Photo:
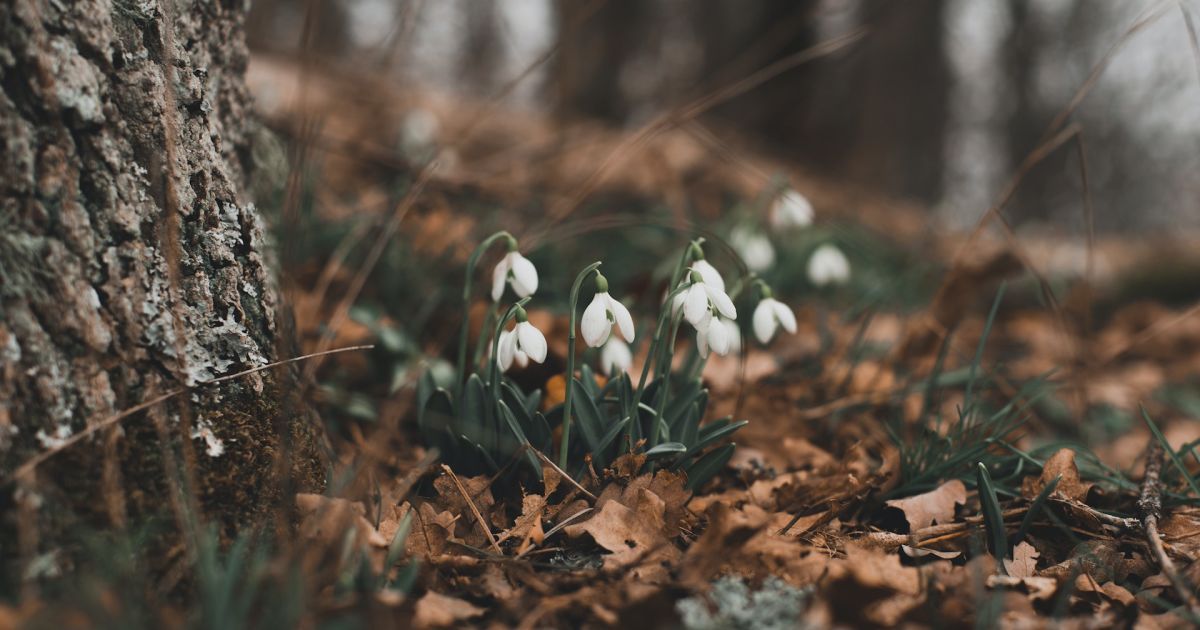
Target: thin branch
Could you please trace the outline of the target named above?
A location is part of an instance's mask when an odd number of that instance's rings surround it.
[[[496,539],[492,533],[490,528],[458,477],[447,465],[443,464],[440,466],[450,478],[464,499],[483,532],[486,536],[490,544],[497,554],[503,555],[503,551],[500,548]]]
[[[1140,513],[1147,542],[1162,571],[1166,575],[1180,599],[1193,616],[1200,617],[1200,609],[1193,591],[1187,584],[1179,573],[1173,561],[1166,552],[1158,528],[1158,523],[1161,512],[1161,498],[1162,488],[1161,473],[1164,460],[1164,449],[1157,436],[1151,436],[1146,451],[1146,466],[1137,504]]]
[[[6,483],[12,479],[25,477],[35,468],[56,454],[72,446],[87,437],[104,428],[111,426],[132,415],[194,389],[243,377],[255,373],[284,365],[303,361],[317,357],[346,352],[372,349],[375,345],[358,345],[314,353],[270,363],[233,374],[199,382],[194,385],[175,389],[133,406],[89,426],[68,438],[61,443],[31,458],[16,468],[11,474],[6,476],[0,475],[0,483]]]

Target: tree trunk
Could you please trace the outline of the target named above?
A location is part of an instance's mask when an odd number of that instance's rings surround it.
[[[0,549],[8,571],[59,546],[63,533],[136,523],[155,517],[182,526],[195,516],[218,524],[226,535],[260,518],[287,496],[282,478],[315,487],[322,477],[311,422],[284,395],[287,373],[272,370],[193,390],[67,446],[26,474],[13,478],[20,465],[124,410],[168,391],[268,363],[290,349],[276,324],[278,305],[262,218],[245,194],[253,120],[242,76],[248,59],[243,37],[244,2],[170,0],[16,0],[0,4],[0,317]]]

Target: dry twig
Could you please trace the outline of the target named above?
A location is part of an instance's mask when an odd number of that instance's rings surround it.
[[[1157,526],[1161,512],[1161,497],[1162,487],[1161,474],[1164,458],[1163,445],[1152,435],[1146,450],[1146,466],[1137,504],[1147,542],[1162,571],[1170,581],[1181,601],[1195,617],[1200,617],[1200,610],[1194,593],[1179,573],[1173,561],[1166,552]]]
[[[503,555],[503,551],[499,548],[498,543],[491,531],[490,528],[467,491],[455,473],[451,470],[449,466],[442,464],[441,466],[443,470],[450,478],[466,502],[476,520],[488,539],[490,544],[496,553]]]

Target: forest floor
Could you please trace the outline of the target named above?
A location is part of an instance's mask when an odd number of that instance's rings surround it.
[[[285,100],[292,74],[260,62],[250,76],[272,126],[288,146],[306,143],[293,195],[279,195],[281,258],[303,353],[363,345],[374,347],[301,364],[330,433],[332,475],[326,495],[298,495],[299,536],[255,557],[239,547],[224,556],[228,590],[204,607],[246,600],[243,624],[256,625],[265,607],[287,609],[291,622],[314,626],[344,622],[419,627],[993,627],[1193,627],[1200,619],[1200,455],[1200,330],[1194,242],[1183,236],[1146,242],[1011,234],[980,209],[982,231],[968,235],[940,230],[924,208],[874,197],[755,155],[693,120],[641,135],[555,126],[516,114],[481,118],[481,109],[428,97],[416,103],[372,85],[357,108],[331,110],[322,93],[343,93],[361,79],[327,77],[306,87],[306,102]],[[424,374],[453,371],[459,321],[470,318],[472,345],[488,315],[486,291],[498,253],[483,258],[468,311],[461,306],[462,275],[472,249],[495,229],[512,231],[542,277],[528,316],[550,342],[546,360],[509,374],[525,394],[542,391],[529,410],[550,414],[564,396],[570,279],[593,259],[638,313],[660,304],[673,261],[696,234],[706,235],[714,264],[733,278],[739,266],[719,244],[747,224],[769,235],[777,257],[762,275],[797,316],[797,330],[762,347],[750,335],[750,309],[739,300],[742,351],[701,363],[707,422],[727,416],[749,423],[730,437],[737,449],[697,488],[680,468],[648,465],[644,445],[627,444],[613,461],[564,474],[547,451],[536,475],[504,480],[523,452],[486,474],[445,465],[418,428]],[[784,234],[765,223],[782,181],[806,195],[817,210],[814,225]],[[439,137],[471,136],[454,154],[379,139],[404,135],[414,110],[437,112]],[[837,287],[814,285],[804,265],[817,246],[837,243],[851,263],[851,278]],[[648,355],[638,344],[630,371],[636,376]],[[638,338],[648,338],[654,321],[638,318]],[[679,370],[693,342],[681,332]],[[436,152],[439,169],[416,167]]]

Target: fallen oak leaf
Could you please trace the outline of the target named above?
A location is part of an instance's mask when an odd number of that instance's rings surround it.
[[[663,514],[665,506],[661,498],[648,490],[640,489],[636,509],[632,509],[615,500],[605,502],[599,511],[583,522],[565,527],[564,531],[569,537],[576,538],[588,533],[598,545],[610,552],[604,559],[604,569],[620,570],[635,565],[646,568],[635,569],[632,575],[651,581],[666,578],[666,573],[661,563],[678,559],[680,552],[663,534],[664,527]]]
[[[1018,577],[1010,575],[998,575],[994,574],[987,577],[986,585],[990,588],[1000,588],[1019,589],[1028,594],[1030,599],[1034,601],[1051,601],[1058,588],[1058,581],[1051,577],[1036,576],[1024,577]]]
[[[1022,492],[1027,498],[1032,499],[1038,495],[1044,488],[1056,478],[1062,476],[1053,493],[1054,496],[1060,496],[1083,503],[1094,484],[1082,481],[1078,470],[1075,451],[1068,448],[1063,448],[1058,451],[1045,462],[1042,473],[1038,478],[1027,477],[1022,484]]]
[[[945,483],[931,491],[903,499],[887,500],[886,505],[902,511],[912,532],[931,526],[935,522],[944,524],[954,519],[955,506],[965,504],[967,499],[967,491],[963,481],[955,479]]]
[[[1013,550],[1013,560],[1005,558],[1003,561],[1004,566],[1009,576],[1020,578],[1033,577],[1036,573],[1036,569],[1037,559],[1040,555],[1033,546],[1022,540]]]

